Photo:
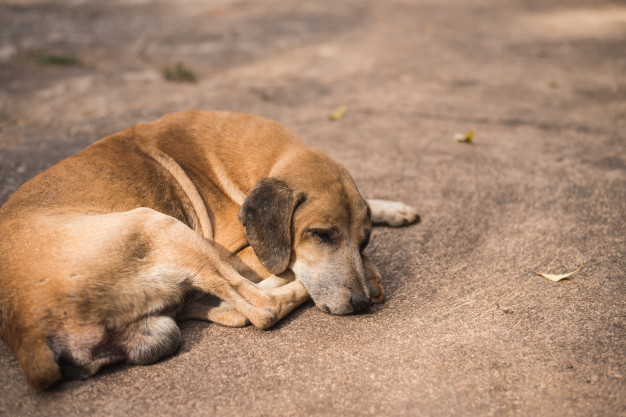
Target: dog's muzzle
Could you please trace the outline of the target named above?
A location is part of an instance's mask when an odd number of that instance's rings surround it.
[[[352,295],[351,298],[350,302],[353,308],[353,312],[357,312],[369,308],[371,304],[371,300],[370,299],[363,296],[357,295]]]

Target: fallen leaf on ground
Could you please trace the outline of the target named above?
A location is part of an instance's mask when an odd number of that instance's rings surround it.
[[[467,134],[459,133],[455,133],[454,135],[454,139],[459,142],[463,142],[468,143],[472,142],[474,133],[473,130],[469,130]]]
[[[332,120],[338,120],[344,117],[347,111],[347,108],[344,106],[340,106],[336,111],[329,115],[329,118]]]
[[[563,279],[567,278],[576,272],[580,270],[583,266],[582,264],[579,268],[571,272],[564,274],[559,275],[553,274],[548,274],[540,273],[536,272],[536,275],[541,276],[552,281],[559,281]]]

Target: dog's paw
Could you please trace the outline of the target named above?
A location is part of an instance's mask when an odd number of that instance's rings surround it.
[[[278,322],[279,318],[278,312],[273,308],[271,307],[257,308],[253,315],[249,317],[252,324],[259,329],[265,330],[268,329]]]
[[[401,202],[382,200],[368,200],[371,211],[371,219],[373,224],[385,224],[394,227],[398,227],[420,222],[420,216],[416,209]]]
[[[370,291],[371,299],[371,303],[375,304],[379,304],[383,302],[384,298],[384,290],[380,281],[368,280],[368,286]]]
[[[250,323],[246,317],[229,304],[225,302],[221,302],[219,306],[213,306],[204,304],[198,301],[195,301],[186,306],[177,316],[178,319],[190,319],[205,320],[229,327],[244,327]]]
[[[380,273],[375,265],[366,255],[362,255],[363,262],[368,288],[370,293],[371,303],[378,304],[383,302],[385,293],[382,284],[382,278]]]
[[[222,306],[218,307],[214,307],[209,310],[207,315],[209,320],[218,324],[229,327],[243,327],[247,326],[250,322],[246,317],[231,306]]]

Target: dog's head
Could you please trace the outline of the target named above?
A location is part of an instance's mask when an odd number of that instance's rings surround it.
[[[278,275],[289,268],[306,288],[317,306],[323,310],[335,314],[348,314],[368,307],[371,303],[372,292],[368,284],[366,275],[371,268],[365,268],[361,253],[369,241],[371,226],[369,207],[360,194],[351,176],[344,168],[322,153],[314,151],[286,163],[278,170],[278,175],[260,180],[248,196],[239,212],[239,219],[245,227],[248,240],[259,259],[270,272]]]

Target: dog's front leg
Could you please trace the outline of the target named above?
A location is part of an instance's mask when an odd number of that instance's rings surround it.
[[[244,281],[238,282],[227,278],[227,284],[212,282],[213,278],[205,279],[202,273],[194,279],[194,285],[200,289],[216,295],[229,303],[232,307],[220,307],[207,309],[205,317],[210,320],[228,325],[244,326],[246,317],[252,324],[261,329],[266,329],[271,327],[300,305],[309,299],[309,295],[305,287],[298,281],[293,281],[283,286],[267,290],[246,280],[242,277]],[[244,321],[239,314],[243,315]]]
[[[207,265],[206,257],[199,253],[199,260],[203,264],[191,280],[193,287],[204,292],[213,294],[232,305],[234,309],[241,313],[255,326],[262,329],[266,329],[272,326],[309,298],[309,294],[303,285],[298,281],[292,281],[278,288],[264,289],[263,286],[254,284],[242,276],[228,264],[220,262]]]
[[[303,285],[298,281],[293,281],[281,287],[270,289],[264,289],[263,286],[257,285],[238,275],[235,271],[220,267],[219,272],[212,268],[202,268],[192,279],[192,286],[197,290],[215,295],[231,305],[220,310],[220,307],[200,307],[196,304],[189,312],[183,312],[181,317],[206,319],[233,326],[242,326],[246,324],[246,318],[255,326],[262,329],[266,329],[272,326],[300,305],[309,299],[309,294]],[[234,313],[239,312],[243,317]]]
[[[193,319],[209,321],[228,327],[243,327],[251,323],[248,319],[227,302],[223,301],[217,306],[204,304],[198,300],[192,302],[176,316],[180,319]],[[259,283],[258,282],[257,287],[266,290],[274,289],[285,285],[293,281],[293,277],[287,278],[272,275]],[[308,295],[306,298],[302,298],[302,304],[308,299]]]
[[[236,254],[229,257],[229,263],[243,276],[254,282],[258,282],[257,287],[264,290],[271,290],[285,285],[295,280],[295,278],[292,272],[288,270],[278,276],[272,274],[265,269],[256,256],[251,247],[249,246]],[[193,319],[209,321],[229,327],[243,327],[251,323],[247,318],[228,302],[222,301],[217,305],[208,305],[196,300],[187,305],[176,317],[180,319]],[[301,303],[307,302],[309,296],[301,299]]]
[[[126,212],[112,214],[104,217],[111,223],[115,219],[120,223],[129,226],[125,236],[117,238],[116,247],[124,248],[132,243],[145,242],[146,249],[137,262],[132,281],[127,283],[143,290],[146,294],[142,300],[159,299],[164,304],[172,306],[177,302],[181,302],[185,294],[196,292],[212,294],[227,302],[259,328],[265,329],[272,326],[296,307],[308,299],[308,292],[300,282],[294,281],[282,287],[268,290],[261,288],[244,277],[224,259],[223,255],[210,242],[176,219],[147,208],[141,208]],[[136,306],[136,313],[141,313],[144,307]]]
[[[394,227],[398,227],[415,223],[420,221],[419,212],[414,208],[401,202],[384,200],[368,199],[367,202],[371,212],[371,220],[373,224],[383,224]]]
[[[228,303],[223,301],[218,306],[205,304],[198,300],[194,300],[186,306],[176,316],[177,319],[193,319],[213,322],[228,327],[243,327],[251,323],[247,318]]]

